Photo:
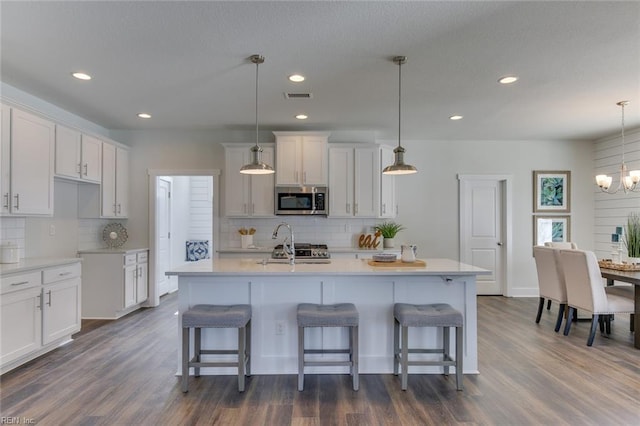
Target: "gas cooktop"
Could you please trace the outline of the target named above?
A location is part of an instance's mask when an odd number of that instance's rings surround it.
[[[328,245],[323,244],[295,243],[295,255],[296,259],[330,259],[330,254],[328,250]],[[287,256],[281,243],[280,245],[275,246],[272,253],[272,258],[277,259],[285,259]]]

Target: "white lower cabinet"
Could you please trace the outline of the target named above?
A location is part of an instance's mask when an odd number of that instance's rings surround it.
[[[1,328],[0,361],[1,374],[19,366],[32,359],[54,349],[60,344],[70,339],[72,334],[78,332],[81,327],[81,295],[81,262],[75,262],[49,268],[35,269],[28,272],[2,275],[2,288],[0,318]]]
[[[82,251],[80,255],[84,262],[84,282],[82,297],[82,318],[103,319],[117,319],[139,308],[141,304],[148,299],[148,249],[120,250],[102,250]]]
[[[81,317],[81,291],[80,262],[74,265],[48,269],[43,271],[43,284],[42,307],[43,323],[42,334],[43,344],[47,344],[75,332],[80,331]]]

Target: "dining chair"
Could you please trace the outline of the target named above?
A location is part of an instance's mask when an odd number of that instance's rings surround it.
[[[592,346],[597,326],[600,320],[605,320],[607,324],[605,333],[610,334],[609,315],[620,313],[634,313],[634,302],[627,298],[614,294],[608,294],[602,284],[601,274],[596,255],[592,251],[574,250],[560,250],[559,255],[561,267],[563,272],[567,291],[567,302],[569,306],[569,318],[571,318],[575,309],[582,309],[592,313],[592,321],[587,346]],[[568,335],[571,327],[571,321],[567,321],[564,330],[564,336]]]
[[[577,244],[573,242],[545,242],[543,246],[558,249],[578,249]],[[548,300],[547,305],[547,310],[549,310],[551,306],[551,300]]]
[[[573,242],[546,242],[544,243],[545,247],[549,247],[559,249],[578,249],[577,245]]]
[[[567,292],[563,274],[559,264],[559,250],[552,248],[541,246],[535,246],[533,250],[535,259],[539,286],[539,295],[540,297],[536,319],[536,323],[540,323],[541,315],[543,310],[545,299],[559,303],[559,308],[555,327],[555,331],[558,332],[561,326],[563,316],[567,302]]]

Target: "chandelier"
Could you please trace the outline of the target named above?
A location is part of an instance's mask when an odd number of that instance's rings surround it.
[[[394,150],[395,160],[393,164],[384,168],[382,172],[384,174],[393,175],[412,174],[417,172],[416,167],[404,163],[404,156],[405,150],[401,145],[401,70],[401,66],[407,62],[407,56],[395,56],[392,61],[397,64],[399,68],[399,78],[398,113],[398,145]]]
[[[628,171],[625,161],[624,109],[624,108],[630,101],[621,101],[616,104],[621,107],[622,115],[622,129],[621,133],[622,145],[622,160],[620,168],[620,179],[616,188],[613,190],[611,186],[613,178],[607,175],[598,175],[595,177],[596,183],[604,193],[614,194],[622,189],[624,193],[640,191],[640,185],[637,184],[640,182],[640,170],[634,170]]]
[[[269,165],[262,162],[261,158],[263,150],[258,143],[258,70],[259,64],[262,64],[265,60],[263,56],[259,55],[252,55],[250,59],[252,63],[256,64],[256,101],[255,110],[256,144],[250,149],[251,159],[251,163],[241,166],[240,173],[245,174],[271,174],[275,173],[274,169]]]

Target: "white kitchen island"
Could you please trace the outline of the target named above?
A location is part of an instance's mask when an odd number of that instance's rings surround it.
[[[196,304],[250,304],[252,308],[252,339],[251,368],[252,374],[297,374],[297,337],[296,308],[298,303],[317,303],[328,304],[350,302],[355,304],[360,314],[360,373],[393,373],[393,304],[397,302],[420,304],[446,302],[464,314],[464,370],[465,374],[478,373],[477,342],[476,276],[490,273],[490,271],[447,259],[426,259],[426,267],[376,267],[368,265],[367,260],[347,259],[332,259],[330,264],[262,264],[260,259],[209,259],[182,265],[166,274],[179,276],[179,314]],[[307,329],[308,347],[318,348],[347,347],[347,330],[341,328]],[[205,329],[203,333],[204,347],[214,344],[229,349],[237,347],[237,331],[230,329]],[[434,328],[410,329],[411,344],[424,344],[434,347],[441,342],[441,334]],[[203,368],[200,374],[237,374],[235,369],[227,368]],[[412,373],[441,373],[442,367],[416,367],[411,368]],[[348,367],[318,368],[321,373],[348,373]],[[180,347],[179,337],[175,343]],[[306,372],[315,372],[311,367]]]

